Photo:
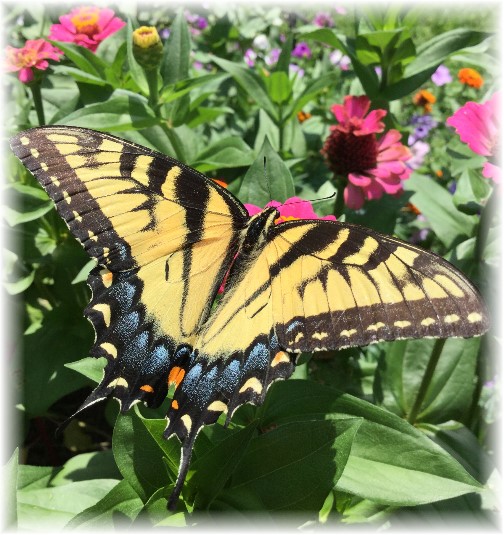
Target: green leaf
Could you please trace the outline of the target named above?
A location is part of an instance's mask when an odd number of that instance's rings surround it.
[[[427,503],[461,495],[470,492],[478,492],[481,487],[464,469],[458,462],[414,427],[390,412],[347,394],[342,394],[336,390],[306,381],[291,380],[273,385],[261,410],[263,426],[291,421],[312,421],[316,419],[343,418],[363,418],[354,440],[349,458],[342,475],[336,486],[340,490],[380,503],[399,506]]]
[[[18,528],[24,530],[49,531],[53,532],[62,528],[75,516],[85,509],[94,505],[117,485],[117,480],[96,479],[76,482],[54,487],[40,488],[27,488],[18,490]]]
[[[228,75],[221,73],[217,73],[213,74],[204,75],[194,78],[189,78],[167,86],[161,91],[160,99],[162,103],[167,103],[182,97],[202,85],[206,85],[212,82],[216,82],[217,80],[226,78]]]
[[[209,505],[220,493],[240,462],[256,430],[257,422],[253,422],[244,428],[232,431],[226,429],[226,438],[206,448],[203,455],[198,455],[197,459],[192,463],[191,469],[194,473],[188,484],[189,492],[196,493],[195,504],[196,509],[206,509]],[[212,426],[211,431],[217,426]]]
[[[308,421],[287,423],[264,433],[253,440],[239,465],[233,475],[230,486],[223,494],[223,499],[238,509],[265,509],[273,511],[304,510],[320,510],[329,492],[341,475],[347,461],[354,438],[361,422],[361,418],[349,418],[336,421]]]
[[[277,110],[270,99],[263,82],[259,76],[254,71],[230,61],[211,55],[212,61],[225,71],[229,73],[234,79],[252,99],[254,99],[258,106],[268,113],[272,118],[278,118]]]
[[[270,99],[276,104],[283,104],[292,97],[292,86],[288,74],[282,71],[275,72],[272,72],[265,80]]]
[[[116,131],[143,128],[155,125],[160,122],[148,105],[145,98],[128,91],[120,90],[116,90],[108,100],[91,104],[79,109],[62,119],[61,124],[86,127],[91,127],[97,130]]]
[[[404,190],[414,192],[410,200],[420,211],[426,217],[435,233],[444,245],[449,249],[465,237],[471,237],[474,232],[476,221],[474,217],[467,216],[456,209],[453,203],[453,198],[449,192],[429,177],[415,173],[413,173],[409,179],[404,183]]]
[[[268,138],[265,138],[263,145],[258,154],[256,159],[247,172],[244,177],[239,190],[238,196],[242,202],[253,204],[262,207],[271,200],[283,202],[287,199],[295,195],[294,185],[290,171],[280,157],[272,148]]]
[[[206,172],[213,169],[241,167],[252,164],[254,160],[254,153],[250,148],[241,138],[235,137],[225,137],[217,141],[198,154],[195,162],[191,164],[196,167],[202,172]]]
[[[92,506],[87,508],[74,517],[65,527],[70,529],[81,528],[88,528],[101,531],[127,528],[135,519],[141,511],[143,507],[143,502],[126,480],[123,480],[116,485],[104,496],[96,503]]]
[[[464,48],[476,45],[480,43],[485,39],[492,35],[491,33],[461,28],[457,28],[435,36],[426,42],[418,46],[417,55],[415,59],[405,68],[405,77],[410,77],[425,71],[431,68],[436,68],[452,54]]]
[[[103,77],[88,73],[80,69],[69,66],[60,65],[62,66],[54,66],[53,68],[55,72],[59,74],[71,76],[75,81],[93,85],[104,86],[109,85],[108,81],[103,79]]]
[[[64,52],[65,56],[69,59],[83,72],[89,74],[98,79],[106,80],[106,72],[111,66],[90,50],[85,47],[71,43],[51,40],[52,43]]]
[[[309,80],[305,88],[299,96],[295,99],[286,115],[286,119],[294,118],[298,112],[302,110],[307,103],[315,99],[318,94],[332,87],[337,83],[339,76],[337,72],[331,71],[320,76],[313,80]]]
[[[163,451],[158,440],[164,440],[162,436],[162,429],[158,438],[154,438],[135,407],[134,411],[119,415],[114,428],[112,447],[117,465],[124,478],[145,503],[157,489],[167,486],[170,482],[169,475],[163,460]],[[172,437],[171,441],[177,440]]]
[[[170,35],[164,46],[164,53],[160,69],[164,86],[169,85],[188,78],[190,59],[191,44],[188,26],[181,9],[177,14],[170,28]]]
[[[417,421],[436,423],[452,420],[462,420],[471,407],[474,388],[477,358],[480,342],[480,338],[464,339],[451,338],[446,341],[432,380],[428,387]],[[404,418],[409,415],[417,397],[424,374],[435,343],[433,339],[398,341],[388,344],[385,354],[379,364],[375,381],[375,391],[381,406]]]
[[[5,502],[3,505],[3,510],[4,514],[3,519],[3,528],[5,531],[5,528],[14,530],[17,524],[17,508],[16,504],[17,500],[17,486],[19,467],[19,450],[17,447],[11,457],[2,470],[2,480],[4,483],[4,490],[3,497]]]
[[[80,454],[70,458],[51,480],[51,486],[65,485],[72,482],[99,479],[114,479],[118,480],[122,478],[115,464],[112,451],[106,450],[107,451],[93,452]]]
[[[65,367],[78,372],[86,377],[90,379],[97,384],[102,380],[103,376],[103,371],[107,361],[104,357],[97,358],[91,357],[86,357],[78,361],[72,362],[65,364]]]
[[[149,92],[148,83],[143,69],[135,59],[133,53],[133,26],[132,22],[128,17],[127,26],[127,35],[126,39],[127,49],[128,71],[133,80],[143,94],[148,96]]]
[[[292,32],[289,32],[283,44],[278,60],[273,69],[273,73],[276,72],[283,72],[288,76],[289,72],[289,68],[293,47],[294,36],[293,36]]]

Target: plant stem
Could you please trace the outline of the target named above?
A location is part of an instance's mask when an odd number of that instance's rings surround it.
[[[345,181],[342,177],[335,175],[334,179],[335,179],[336,190],[337,190],[336,194],[336,198],[334,208],[334,214],[338,219],[342,215],[344,207],[344,195]]]
[[[410,424],[414,424],[420,411],[428,389],[430,385],[436,367],[442,352],[446,339],[436,339],[435,343],[426,368],[414,403],[407,420]]]
[[[34,104],[37,115],[39,126],[45,125],[45,118],[42,99],[40,83],[36,82],[29,86],[31,90]]]
[[[159,115],[159,108],[158,78],[158,73],[157,69],[144,69],[149,89],[149,104],[157,116]]]

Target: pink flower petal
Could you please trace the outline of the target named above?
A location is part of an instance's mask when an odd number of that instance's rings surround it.
[[[346,96],[344,100],[344,105],[346,112],[349,117],[356,117],[362,119],[365,115],[369,109],[371,102],[367,96],[363,95],[358,97],[352,96]]]
[[[19,80],[23,83],[27,83],[31,82],[34,78],[34,76],[33,72],[31,68],[22,68],[19,72],[18,76]]]
[[[492,180],[496,184],[500,184],[501,182],[501,171],[499,167],[487,161],[484,165],[482,173],[485,178],[488,178]]]
[[[366,187],[370,185],[372,181],[372,180],[369,176],[363,175],[359,175],[355,173],[349,173],[348,178],[349,182],[356,186],[361,187]]]
[[[259,207],[255,205],[246,203],[244,206],[246,208],[249,215],[250,216],[256,215],[262,211],[262,208]]]
[[[354,210],[358,210],[363,206],[365,199],[362,189],[355,186],[350,182],[345,188],[344,193],[344,202],[347,207]]]
[[[387,110],[378,109],[370,112],[364,120],[363,122],[362,131],[367,134],[372,133],[382,133],[386,125],[380,120],[387,115]]]

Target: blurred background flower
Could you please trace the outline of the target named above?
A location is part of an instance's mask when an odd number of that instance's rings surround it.
[[[87,48],[94,52],[102,41],[125,26],[126,23],[119,18],[115,16],[114,11],[108,8],[102,9],[95,7],[78,7],[73,9],[67,14],[60,17],[60,24],[53,24],[50,29],[49,39],[66,42],[71,42]]]
[[[449,70],[446,66],[441,64],[433,74],[431,77],[433,83],[438,86],[443,86],[452,81],[452,77]]]
[[[27,40],[24,46],[20,48],[6,46],[6,55],[4,67],[6,72],[18,72],[18,79],[24,83],[29,83],[33,81],[35,77],[33,69],[41,70],[45,70],[49,67],[48,58],[59,62],[60,56],[64,54],[57,48],[43,39]]]
[[[461,68],[458,73],[458,78],[461,83],[477,89],[481,88],[484,84],[484,80],[479,72],[472,68]]]

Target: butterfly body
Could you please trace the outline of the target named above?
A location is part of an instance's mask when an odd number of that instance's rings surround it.
[[[448,262],[415,246],[359,226],[323,220],[294,220],[275,225],[279,212],[271,207],[250,218],[239,200],[205,176],[171,158],[107,134],[74,127],[54,126],[34,129],[18,134],[12,141],[12,150],[45,188],[68,227],[97,264],[87,279],[93,295],[84,312],[96,331],[92,354],[107,360],[103,379],[77,412],[110,395],[118,399],[124,412],[140,400],[152,408],[162,404],[171,385],[176,387],[167,416],[166,439],[174,434],[183,442],[180,470],[169,505],[175,507],[188,469],[193,444],[201,427],[214,422],[225,412],[228,422],[236,408],[246,402],[261,404],[272,381],[291,376],[298,353],[363,345],[384,340],[426,337],[477,336],[489,329],[486,309],[475,287]],[[216,298],[225,279],[223,295]]]

